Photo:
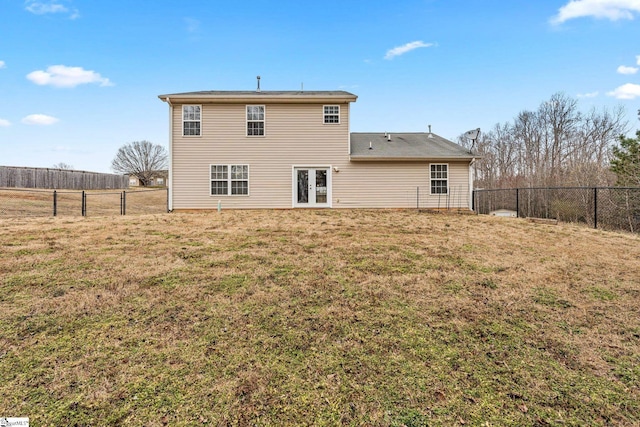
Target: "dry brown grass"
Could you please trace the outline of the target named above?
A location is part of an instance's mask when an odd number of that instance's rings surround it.
[[[418,213],[414,211],[235,211],[98,218],[0,219],[0,416],[29,416],[34,425],[392,425],[611,425],[640,424],[640,240],[637,236],[598,231],[571,225],[550,226],[513,219]]]

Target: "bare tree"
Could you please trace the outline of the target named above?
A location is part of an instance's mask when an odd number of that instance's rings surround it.
[[[618,107],[610,111],[604,110],[600,112],[594,109],[584,116],[576,135],[576,143],[567,160],[567,168],[569,172],[568,180],[570,185],[581,186],[610,186],[615,184],[615,175],[610,171],[608,166],[612,153],[612,141],[616,140],[620,134],[626,132],[627,127],[625,123],[623,107]]]
[[[141,141],[135,141],[120,147],[110,166],[114,172],[132,175],[138,178],[142,186],[148,186],[156,173],[167,168],[167,154],[166,149],[162,146],[145,140]]]
[[[518,162],[520,174],[520,181],[517,186],[522,186],[531,187],[537,185],[538,177],[545,175],[545,168],[542,159],[542,132],[539,117],[537,113],[529,111],[521,111],[514,120],[514,137],[518,141],[520,149],[518,158]]]
[[[545,184],[549,186],[558,185],[562,180],[564,172],[565,161],[571,149],[575,135],[576,128],[582,119],[581,114],[578,110],[577,105],[577,101],[561,93],[557,93],[552,96],[550,100],[542,103],[538,110],[538,116],[540,117],[543,129],[545,152],[545,161],[547,169],[545,176],[546,182]]]
[[[72,170],[74,169],[73,165],[70,165],[63,162],[60,162],[53,165],[52,168],[56,169],[67,170]]]

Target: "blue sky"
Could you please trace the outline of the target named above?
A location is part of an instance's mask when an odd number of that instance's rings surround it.
[[[168,106],[156,97],[161,94],[203,90],[253,90],[258,76],[263,90],[347,90],[360,97],[352,106],[351,131],[425,131],[430,123],[437,134],[452,139],[467,130],[478,127],[489,130],[495,123],[509,121],[522,110],[535,109],[557,91],[579,99],[581,109],[623,106],[633,130],[639,126],[635,116],[640,104],[640,0],[408,0],[238,1],[194,0],[188,1],[0,0],[0,165],[50,167],[61,161],[83,170],[110,172],[110,163],[120,145],[141,139],[168,146]]]

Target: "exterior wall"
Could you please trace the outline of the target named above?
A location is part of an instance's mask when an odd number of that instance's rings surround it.
[[[292,188],[293,166],[333,166],[348,159],[349,129],[349,103],[342,103],[340,114],[340,124],[323,124],[323,104],[265,104],[265,136],[246,136],[246,104],[203,104],[201,116],[201,136],[182,136],[182,106],[178,104],[173,105],[172,178],[173,209],[215,209],[220,199],[223,208],[289,208],[293,206]],[[236,195],[232,196],[210,195],[210,168],[211,164],[249,164],[249,195]]]
[[[246,104],[201,104],[201,136],[182,136],[182,104],[173,104],[172,130],[171,181],[172,209],[216,209],[220,200],[222,208],[293,208],[293,166],[330,167],[331,197],[329,205],[334,208],[416,208],[416,188],[420,186],[420,208],[469,207],[469,162],[436,162],[449,164],[449,197],[441,195],[430,196],[429,162],[349,162],[349,103],[341,103],[340,124],[323,124],[323,105],[337,104],[265,104],[265,136],[246,136]],[[249,195],[210,195],[210,164],[249,164]]]
[[[430,162],[352,162],[341,168],[339,173],[333,175],[333,192],[334,202],[333,207],[352,208],[416,208],[418,200],[420,208],[468,208],[470,195],[469,180],[469,162],[442,162],[432,162],[449,164],[449,195],[430,195]]]

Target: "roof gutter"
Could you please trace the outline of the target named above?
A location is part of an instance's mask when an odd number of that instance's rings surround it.
[[[359,162],[392,162],[396,161],[403,162],[413,162],[436,161],[469,161],[473,162],[477,158],[471,157],[439,157],[435,156],[425,157],[382,157],[362,156],[358,156],[350,155],[350,161]]]

